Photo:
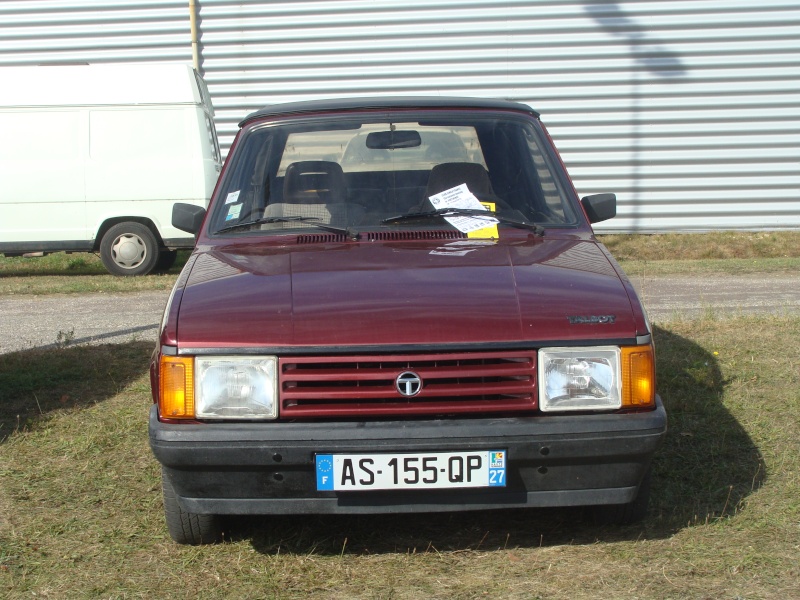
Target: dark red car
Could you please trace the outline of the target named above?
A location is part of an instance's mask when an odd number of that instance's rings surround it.
[[[169,532],[178,543],[208,543],[221,537],[221,514],[385,513],[590,505],[600,521],[626,522],[642,517],[648,502],[650,461],[666,430],[666,413],[656,392],[653,342],[649,322],[629,280],[593,233],[589,224],[615,216],[615,197],[609,193],[579,199],[535,110],[507,101],[454,98],[372,98],[268,106],[244,119],[208,210],[177,204],[173,224],[197,235],[197,245],[180,276],[167,305],[151,370],[154,403],[150,417],[150,444],[163,469],[164,504]]]

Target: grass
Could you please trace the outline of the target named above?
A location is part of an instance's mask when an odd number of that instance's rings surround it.
[[[800,268],[800,231],[746,232],[732,232],[728,231],[699,234],[607,235],[598,237],[621,264],[628,275],[677,275],[698,276],[718,274],[744,275],[797,272]]]
[[[660,392],[670,415],[670,432],[657,457],[650,516],[640,525],[619,528],[591,526],[576,509],[532,510],[404,516],[240,518],[230,521],[225,544],[197,548],[176,546],[169,540],[163,521],[158,466],[148,449],[146,415],[150,403],[147,366],[150,344],[37,349],[0,356],[0,596],[8,598],[246,598],[796,598],[800,532],[800,316],[714,318],[698,320],[673,321],[656,326]]]
[[[189,251],[180,251],[175,265],[166,273],[156,273],[143,277],[119,277],[109,274],[97,255],[89,253],[66,254],[62,252],[40,257],[0,257],[0,295],[70,293],[88,293],[163,290],[167,291],[171,289],[179,272],[188,257]]]
[[[657,261],[664,260],[666,256],[671,260],[711,260],[800,258],[800,231],[739,232],[731,231],[722,231],[702,234],[682,234],[678,233],[643,235],[603,235],[599,238],[619,260],[636,260]]]
[[[626,235],[604,235],[599,237],[631,276],[643,274],[650,276],[677,274],[698,276],[723,273],[747,275],[752,274],[797,272],[800,268],[800,231],[781,231],[777,232],[723,232],[700,234]],[[70,293],[122,292],[129,291],[170,290],[188,255],[188,251],[181,251],[175,266],[168,273],[130,278],[113,276],[107,273],[96,255],[55,253],[44,257],[22,258],[0,258],[0,295]]]

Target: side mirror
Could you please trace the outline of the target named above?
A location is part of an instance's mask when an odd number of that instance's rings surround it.
[[[172,218],[172,225],[176,228],[195,235],[199,232],[206,215],[206,210],[202,207],[196,205],[185,203],[176,203],[173,205]]]
[[[581,203],[589,219],[590,223],[595,223],[607,220],[616,216],[616,196],[612,193],[604,193],[587,196],[581,199]]]

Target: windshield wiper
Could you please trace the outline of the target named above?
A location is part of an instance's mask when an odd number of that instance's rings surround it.
[[[519,221],[500,216],[494,211],[466,208],[447,207],[428,211],[415,212],[392,217],[382,220],[382,224],[390,224],[414,220],[423,220],[436,217],[459,216],[492,217],[500,223],[511,226],[531,230],[535,235],[544,236],[544,228],[538,224]]]
[[[301,222],[320,229],[345,236],[350,239],[358,239],[359,235],[358,233],[347,228],[342,228],[316,222],[320,217],[296,216],[274,216],[270,217],[264,217],[241,223],[221,228],[214,233],[218,234],[251,227],[263,224]]]

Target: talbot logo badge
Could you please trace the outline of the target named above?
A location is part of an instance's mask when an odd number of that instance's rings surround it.
[[[616,315],[591,315],[583,316],[577,315],[579,316],[568,316],[569,324],[614,324],[616,319]]]
[[[401,395],[407,397],[412,397],[418,395],[422,388],[422,379],[415,373],[410,371],[406,371],[397,376],[396,381],[396,388]]]

